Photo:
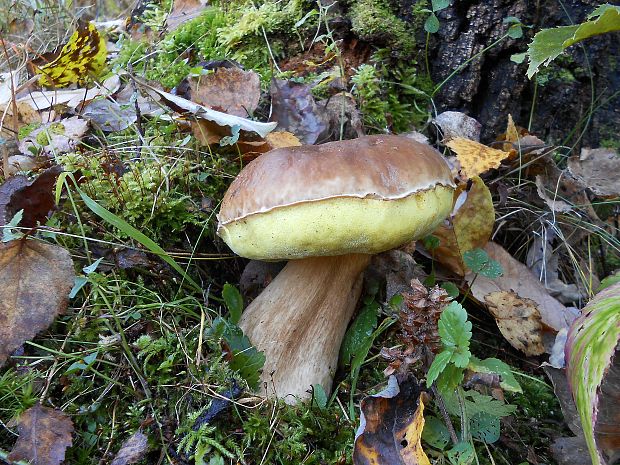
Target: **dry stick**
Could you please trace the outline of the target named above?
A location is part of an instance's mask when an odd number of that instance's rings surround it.
[[[443,398],[436,387],[434,382],[431,389],[437,401],[437,405],[441,413],[453,443],[455,445],[459,442],[457,435],[446,408]]]
[[[0,34],[0,40],[9,70],[9,76],[11,88],[11,95],[12,93],[11,102],[13,115],[13,125],[15,133],[15,137],[17,142],[18,116],[16,100],[15,83],[12,68],[11,70],[10,58],[7,51],[5,42],[2,36]],[[9,155],[6,143],[2,143],[3,172],[5,180],[9,175]]]
[[[132,86],[133,94],[134,105],[136,116],[136,127],[138,132],[139,138],[139,142],[136,148],[136,155],[137,159],[141,159],[142,146],[144,142],[144,132],[141,123],[141,113],[138,102],[138,91],[136,82],[134,78],[133,69],[132,63],[130,61],[127,65]]]

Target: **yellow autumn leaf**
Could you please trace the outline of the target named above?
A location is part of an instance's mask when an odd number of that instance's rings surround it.
[[[517,142],[519,139],[519,134],[517,128],[511,115],[510,113],[508,116],[507,128],[506,129],[505,138],[506,142]]]
[[[460,137],[456,137],[445,144],[456,153],[457,158],[460,162],[462,175],[467,179],[480,175],[491,169],[499,167],[502,161],[510,154],[501,150],[494,149],[474,141]]]
[[[468,189],[466,182],[458,185],[454,195],[455,206],[452,215],[431,234],[439,239],[440,245],[432,250],[433,258],[454,272],[462,276],[467,272],[463,257],[464,253],[475,248],[483,248],[490,239],[495,221],[495,213],[490,190],[478,176],[472,178]]]
[[[41,75],[39,82],[42,86],[60,88],[75,83],[84,84],[87,80],[99,77],[104,69],[107,55],[107,50],[104,38],[99,33],[93,24],[81,22],[66,44],[62,48],[57,57],[47,64],[40,66],[34,65],[35,72]]]

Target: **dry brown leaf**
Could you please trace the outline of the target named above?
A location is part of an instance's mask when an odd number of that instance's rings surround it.
[[[36,405],[27,410],[20,415],[18,427],[19,437],[8,457],[9,461],[25,461],[35,465],[59,465],[64,461],[66,448],[71,446],[72,442],[73,423],[69,417],[61,411],[36,404]]]
[[[199,16],[204,11],[207,6],[207,1],[203,0],[174,0],[172,10],[166,19],[166,24],[168,32],[173,31],[186,22]]]
[[[486,172],[491,169],[498,168],[503,160],[510,154],[501,150],[494,149],[474,141],[460,137],[457,137],[445,143],[451,150],[455,152],[461,166],[461,171],[464,177],[468,179]]]
[[[484,298],[489,310],[494,317],[501,333],[512,346],[529,356],[541,355],[545,350],[542,339],[543,328],[540,313],[535,302],[531,299],[523,298],[511,291],[498,291],[487,294]]]
[[[35,179],[31,181],[27,177],[22,175],[12,176],[0,186],[0,226],[6,225],[18,211],[23,210],[23,214],[20,226],[32,228],[46,221],[48,215],[55,205],[53,190],[57,178],[62,171],[62,166],[55,165],[42,173]]]
[[[245,71],[237,67],[228,68],[220,67],[213,73],[202,76],[188,78],[191,91],[191,100],[198,104],[210,107],[216,110],[241,117],[252,115],[258,105],[260,96],[260,80],[258,74],[253,71]]]
[[[479,177],[474,177],[468,192],[465,184],[460,184],[455,192],[455,206],[450,218],[432,233],[441,241],[439,247],[433,250],[433,258],[437,260],[459,275],[465,275],[466,269],[463,259],[464,253],[475,248],[483,248],[491,236],[495,219],[495,214],[491,194],[488,188]]]
[[[572,210],[573,206],[561,198],[557,191],[550,192],[547,187],[548,183],[548,178],[542,175],[536,175],[535,182],[537,188],[537,192],[540,197],[549,207],[551,211],[565,213]]]
[[[356,436],[353,454],[353,465],[431,465],[421,445],[421,437],[424,426],[424,400],[419,387],[413,380],[408,380],[398,385],[395,376],[390,376],[387,389],[376,395],[368,397],[363,400],[361,405],[362,415],[358,432]]]
[[[600,148],[595,149],[583,148],[579,157],[571,157],[568,161],[568,171],[585,184],[595,195],[603,197],[615,197],[620,196],[620,156],[614,149]]]
[[[142,459],[148,448],[148,440],[147,436],[139,431],[138,431],[125,441],[111,463],[111,465],[126,465],[134,463]]]
[[[72,260],[68,251],[63,248],[48,243],[31,240],[21,239],[5,243],[0,243],[0,316],[0,367],[4,364],[8,356],[26,341],[32,338],[39,332],[47,328],[53,322],[57,315],[66,309],[68,295],[73,286],[75,277]]]
[[[508,117],[507,127],[506,129],[505,138],[506,142],[517,142],[519,139],[519,134],[516,126],[514,122],[511,114],[509,114]]]
[[[549,294],[543,285],[531,272],[526,266],[515,259],[497,243],[489,242],[484,248],[489,257],[499,262],[503,270],[503,275],[495,279],[490,279],[478,274],[474,281],[475,274],[471,273],[464,278],[470,283],[472,296],[484,303],[486,295],[498,291],[513,291],[523,298],[527,298],[536,302],[543,323],[556,331],[569,326],[578,314],[568,309]]]

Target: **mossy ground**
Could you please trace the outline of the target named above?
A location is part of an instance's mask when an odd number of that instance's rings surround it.
[[[83,465],[107,462],[133,432],[140,430],[149,436],[149,452],[141,463],[350,464],[357,419],[350,418],[349,401],[353,398],[355,409],[366,394],[381,390],[385,383],[379,349],[399,344],[394,330],[386,332],[374,345],[353,392],[350,368],[339,371],[336,381],[338,394],[327,407],[307,403],[294,407],[255,398],[238,373],[232,370],[221,341],[208,335],[214,319],[229,316],[221,297],[224,282],[238,282],[245,262],[232,256],[215,234],[215,212],[226,188],[241,167],[237,153],[201,147],[194,138],[174,123],[154,120],[145,126],[142,137],[149,144],[137,160],[135,147],[141,143],[133,129],[110,135],[99,134],[78,152],[58,157],[57,162],[74,174],[82,190],[95,201],[157,242],[201,283],[203,292],[190,287],[165,264],[139,263],[135,268],[120,269],[114,255],[125,249],[141,248],[131,234],[111,226],[90,211],[68,181],[61,205],[50,220],[54,241],[70,250],[79,269],[105,257],[70,304],[69,310],[47,331],[24,346],[0,376],[0,449],[9,449],[17,437],[11,421],[40,399],[68,413],[75,424],[74,445],[68,450],[67,463]],[[272,77],[281,77],[272,63],[299,49],[299,37],[307,48],[324,18],[319,10],[300,25],[294,26],[317,5],[302,0],[249,2],[241,1],[215,2],[202,15],[155,41],[120,39],[120,52],[111,67],[128,68],[171,89],[204,61],[232,59],[259,73],[265,89]],[[376,45],[368,62],[340,74],[351,76],[349,89],[358,101],[367,132],[405,132],[423,125],[429,117],[432,82],[417,62],[421,57],[415,38],[422,21],[419,10],[428,2],[417,2],[405,18],[397,16],[398,7],[387,1],[351,0],[347,6],[355,35]],[[523,443],[542,450],[548,440],[538,433],[560,419],[558,406],[547,384],[526,376],[520,380],[525,393],[508,398],[519,409],[509,426]],[[209,423],[194,430],[196,419],[235,384],[247,391]],[[478,453],[480,463],[505,463],[518,463],[518,452],[491,448],[490,453],[480,445]],[[169,4],[153,5],[145,17],[155,32]],[[321,28],[326,54],[336,50],[342,42]],[[318,75],[310,74],[299,79],[311,83]],[[484,356],[484,349],[474,346],[474,354]],[[322,97],[328,97],[329,89],[322,88]]]

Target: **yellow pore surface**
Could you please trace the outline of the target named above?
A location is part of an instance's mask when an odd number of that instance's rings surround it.
[[[377,253],[397,247],[412,240],[421,238],[433,231],[439,223],[448,216],[452,208],[453,188],[438,185],[431,189],[417,192],[401,199],[389,200],[349,197],[335,197],[276,208],[267,212],[255,214],[220,226],[218,233],[231,249],[238,255],[249,258],[263,260],[292,259],[313,256],[326,256],[353,253]]]

